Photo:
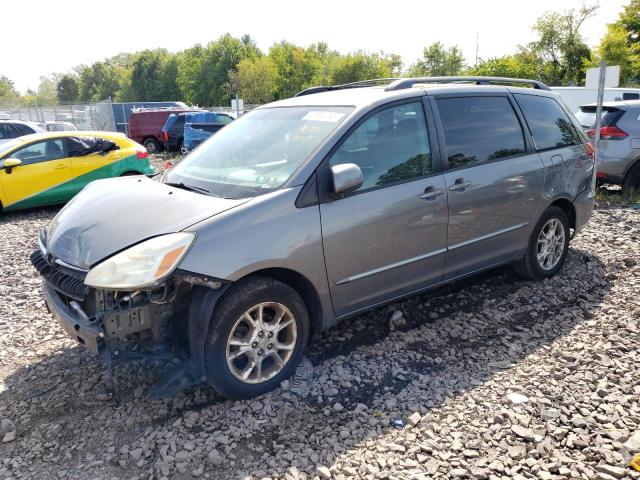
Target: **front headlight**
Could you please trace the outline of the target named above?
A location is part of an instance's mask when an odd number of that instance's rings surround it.
[[[119,253],[92,268],[88,273],[84,282],[87,286],[119,290],[129,290],[155,286],[175,269],[195,238],[195,234],[182,232],[162,235],[143,242]]]

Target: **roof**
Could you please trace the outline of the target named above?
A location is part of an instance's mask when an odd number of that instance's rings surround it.
[[[52,132],[38,133],[17,137],[27,143],[36,140],[43,140],[70,137],[84,136],[99,137],[119,137],[124,138],[126,137],[124,133],[117,132],[97,131],[60,131],[56,132]]]
[[[305,106],[352,106],[358,108],[385,101],[398,100],[422,95],[426,92],[430,94],[441,94],[474,92],[497,93],[501,92],[524,93],[530,93],[548,96],[558,96],[549,91],[524,87],[517,87],[497,85],[482,85],[455,83],[423,84],[418,83],[411,87],[398,90],[387,91],[384,86],[375,86],[355,88],[349,88],[327,91],[289,98],[267,104],[258,108]]]

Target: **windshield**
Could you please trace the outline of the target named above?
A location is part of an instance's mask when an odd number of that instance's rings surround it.
[[[14,138],[16,139],[7,140],[9,141],[0,142],[0,157],[4,156],[6,152],[10,150],[19,145],[23,144],[24,142],[23,140],[19,138]]]
[[[248,113],[226,126],[191,153],[168,173],[164,182],[204,188],[215,196],[231,198],[242,198],[264,194],[279,188],[351,111],[351,107],[287,107],[259,109]]]

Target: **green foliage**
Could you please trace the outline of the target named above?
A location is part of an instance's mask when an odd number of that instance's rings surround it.
[[[237,93],[247,104],[260,104],[269,102],[274,100],[277,85],[278,73],[275,65],[269,56],[262,56],[254,59],[244,59],[239,62],[237,66],[237,71],[229,71],[229,93],[233,94]]]
[[[523,51],[516,54],[482,60],[477,66],[469,69],[467,73],[471,75],[492,76],[498,76],[516,78],[534,79],[540,77],[538,56],[530,52]]]
[[[567,85],[572,84],[579,85],[584,83],[585,73],[585,64],[591,56],[591,52],[580,35],[580,30],[585,21],[594,15],[598,8],[598,4],[590,6],[583,5],[580,9],[571,9],[563,13],[555,12],[548,12],[539,17],[533,28],[534,32],[538,35],[538,39],[527,46],[525,50],[539,57],[542,66],[539,78],[546,83],[552,85]]]
[[[132,64],[131,75],[131,86],[129,96],[136,101],[153,101],[157,99],[173,100],[180,97],[180,92],[177,81],[177,77],[178,69],[176,56],[170,54],[164,49],[157,49],[155,50],[146,50],[138,54]]]
[[[423,58],[409,67],[408,75],[413,77],[432,76],[439,76],[460,75],[464,67],[464,58],[462,52],[458,46],[454,46],[447,48],[440,42],[436,42],[424,48],[423,54]]]
[[[621,65],[621,85],[626,86],[640,85],[640,0],[632,0],[629,5],[625,6],[617,21],[608,25],[607,31],[601,41],[596,52],[587,63],[588,66],[597,66],[601,60],[605,60],[609,65]]]
[[[330,85],[349,83],[363,80],[379,78],[389,78],[394,76],[401,67],[401,60],[398,65],[399,57],[395,55],[388,56],[383,54],[369,54],[362,51],[358,51],[344,56],[334,56],[329,64],[328,79]]]
[[[19,96],[15,89],[14,84],[10,79],[0,74],[0,106],[2,107],[11,106],[18,100]]]
[[[58,101],[63,102],[74,102],[79,99],[80,91],[78,78],[74,75],[70,74],[64,74],[60,79],[58,83],[56,88],[57,92],[57,97]]]

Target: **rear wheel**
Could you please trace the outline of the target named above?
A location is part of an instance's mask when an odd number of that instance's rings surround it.
[[[628,193],[636,192],[640,190],[640,164],[633,166],[630,172],[626,175],[622,186],[624,191]]]
[[[552,205],[544,213],[537,223],[530,237],[526,252],[522,258],[514,263],[514,268],[517,274],[525,279],[540,280],[554,276],[561,268],[567,256],[570,236],[570,230],[568,218],[564,211],[558,207]]]
[[[309,317],[303,300],[291,287],[270,278],[254,277],[240,281],[227,292],[214,312],[205,345],[205,361],[208,383],[221,394],[232,399],[251,398],[271,390],[293,374],[303,355],[309,338]]]
[[[149,154],[155,154],[159,152],[160,150],[160,146],[158,142],[154,139],[153,138],[149,138],[144,140],[143,145],[145,147]]]

